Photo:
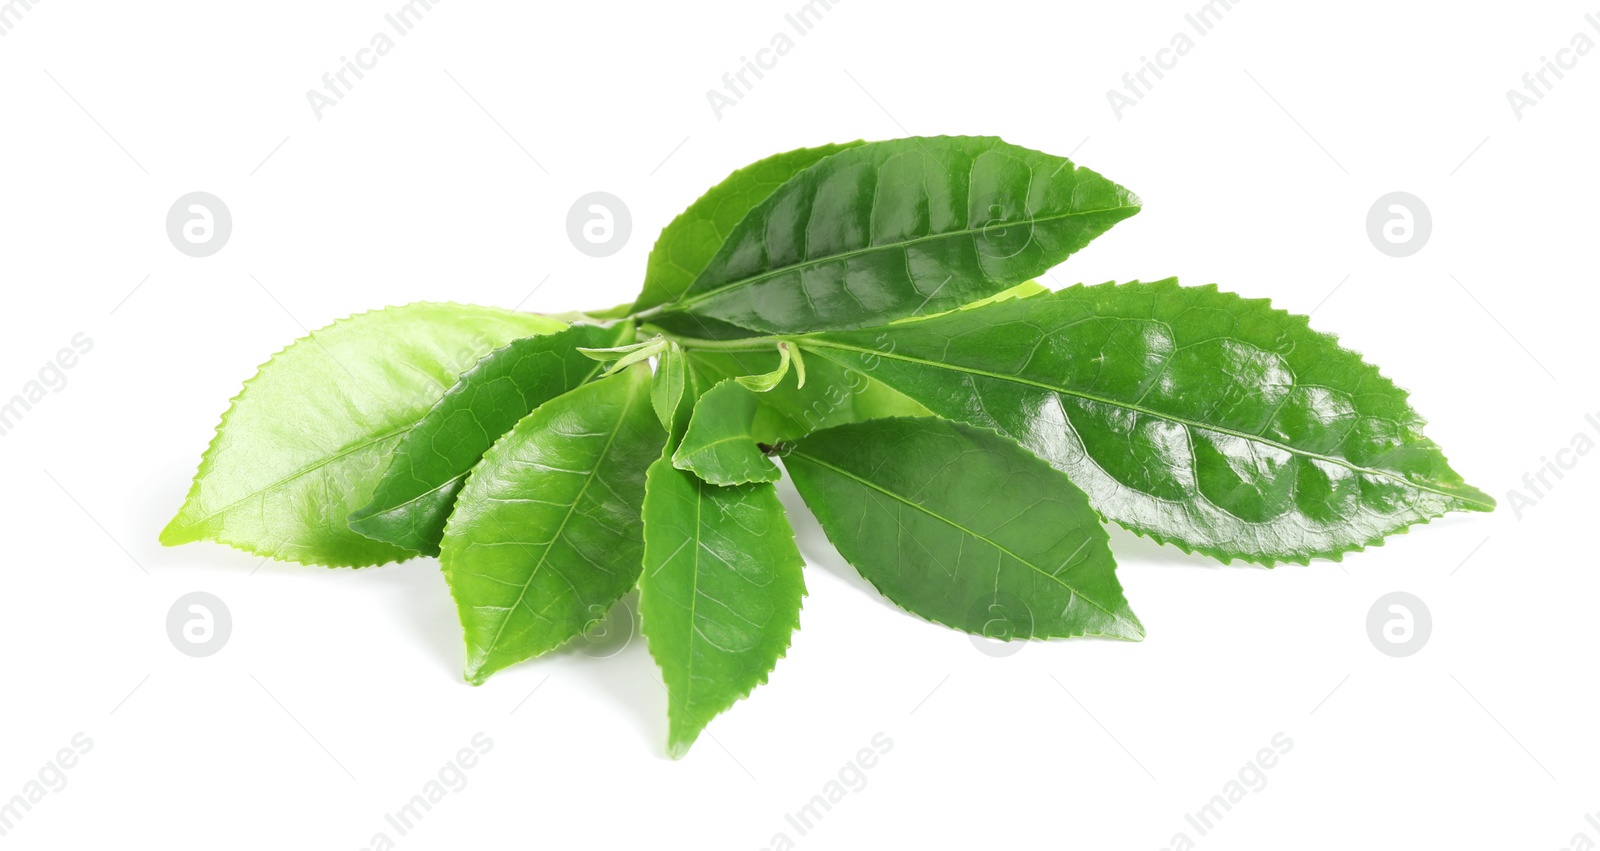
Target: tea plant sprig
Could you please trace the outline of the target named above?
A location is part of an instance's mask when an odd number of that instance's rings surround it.
[[[466,632],[466,676],[472,683],[573,640],[637,587],[644,634],[668,690],[669,751],[681,756],[710,720],[767,679],[799,624],[804,565],[773,484],[785,469],[833,544],[886,597],[917,616],[964,631],[1018,640],[1091,635],[1137,640],[1145,635],[1116,577],[1104,519],[1189,552],[1265,565],[1338,558],[1452,510],[1491,511],[1495,502],[1453,471],[1400,388],[1303,318],[1217,289],[1168,280],[1045,289],[1032,281],[1141,208],[1132,192],[1068,160],[986,138],[937,137],[836,145],[783,153],[732,173],[662,230],[634,304],[560,318],[482,307],[424,302],[356,315],[311,333],[265,363],[226,410],[184,505],[160,537],[168,545],[208,539],[274,558],[318,565],[359,567],[437,555]]]

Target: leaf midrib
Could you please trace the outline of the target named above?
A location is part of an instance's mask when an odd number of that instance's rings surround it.
[[[1479,506],[1485,504],[1456,493],[1417,482],[1395,472],[1362,466],[1348,460],[1303,449],[1274,440],[1221,426],[1201,422],[1130,403],[1124,402],[1017,376],[908,356],[811,337],[802,337],[796,341],[802,346],[831,348],[974,375],[1029,386],[1158,418],[1186,427],[1230,436],[1276,448],[1288,453],[1330,463],[1358,473],[1390,479],[1425,492]],[[829,356],[824,352],[818,352],[824,357]]]
[[[244,503],[278,488],[294,480],[310,474],[347,456],[383,442],[408,430],[413,424],[409,423],[403,426],[351,445],[308,466],[304,467],[273,482],[252,491],[228,504],[213,510],[187,524],[185,528],[191,528]]]
[[[798,457],[843,476],[865,487],[878,492],[963,532],[989,545],[1061,586],[1110,617],[1122,623],[1142,629],[1134,622],[1125,617],[1107,609],[1073,585],[1013,552],[1002,544],[934,511],[926,506],[895,493],[851,472],[796,449],[790,453],[790,457]]]
[[[1125,205],[1086,210],[1080,210],[1054,215],[1015,220],[998,225],[986,225],[976,228],[967,228],[879,245],[872,245],[772,269],[756,275],[739,279],[676,302],[668,302],[638,314],[637,318],[668,310],[683,310],[734,288],[753,285],[793,271],[851,258],[875,252],[900,249],[930,241],[968,236],[1025,224],[1034,225],[1063,220],[1074,217],[1125,210],[1139,210],[1141,205]]]

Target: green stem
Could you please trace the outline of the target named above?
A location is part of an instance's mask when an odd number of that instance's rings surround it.
[[[663,312],[667,305],[663,304],[640,311],[627,314],[625,318],[630,318],[636,320],[644,319],[657,314]]]
[[[736,340],[714,340],[675,336],[653,326],[647,326],[645,330],[658,334],[676,343],[686,350],[695,349],[736,352],[772,350],[779,342],[793,341],[791,337],[777,336],[768,336],[734,339]]]

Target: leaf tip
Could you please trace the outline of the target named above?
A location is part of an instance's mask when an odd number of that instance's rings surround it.
[[[1112,637],[1134,642],[1139,642],[1144,640],[1146,636],[1145,626],[1130,612],[1118,618],[1117,628],[1111,633]]]
[[[1463,493],[1460,497],[1463,509],[1488,513],[1495,511],[1498,502],[1491,495],[1473,486],[1463,484],[1462,489]]]
[[[668,756],[673,760],[679,760],[686,756],[698,735],[683,736],[675,735],[669,738],[667,749]]]
[[[463,669],[463,679],[472,686],[481,686],[499,669],[490,665],[487,654],[480,652],[469,646],[467,659]]]
[[[172,547],[199,541],[204,537],[197,525],[189,521],[186,516],[190,506],[187,500],[179,511],[159,533],[158,540],[161,545],[167,547]]]

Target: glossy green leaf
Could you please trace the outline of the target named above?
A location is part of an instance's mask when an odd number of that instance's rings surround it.
[[[864,144],[826,157],[793,177],[749,212],[730,233],[721,249],[678,299],[638,314],[657,326],[690,337],[750,336],[738,328],[768,333],[797,333],[878,325],[903,317],[941,312],[990,296],[1045,272],[1138,209],[1139,199],[1118,185],[1069,161],[985,137],[922,137]]]
[[[758,395],[756,412],[749,432],[757,442],[771,445],[838,424],[891,416],[921,416],[929,414],[923,406],[900,393],[870,378],[866,373],[821,358],[806,360],[808,375],[804,388],[798,387],[798,374],[793,371],[771,390]],[[775,351],[749,352],[731,352],[695,350],[687,352],[691,372],[699,377],[703,386],[708,387],[728,378],[772,371],[779,358]]]
[[[734,172],[690,206],[663,229],[648,258],[644,286],[632,310],[641,311],[678,299],[717,253],[740,220],[754,207],[796,174],[824,158],[861,142],[851,142],[796,150],[772,156]]]
[[[456,602],[467,641],[466,679],[478,684],[500,669],[551,650],[584,631],[637,583],[644,543],[640,523],[646,468],[661,455],[665,436],[649,404],[650,369],[642,363],[612,377],[585,384],[538,407],[489,449],[463,486],[442,538],[441,566]]]
[[[347,515],[369,501],[401,436],[437,402],[462,372],[488,352],[516,338],[559,330],[564,324],[539,316],[491,308],[420,302],[356,315],[311,333],[268,360],[235,397],[204,456],[184,506],[160,535],[165,546],[207,539],[277,559],[332,566],[366,566],[408,558],[414,551],[364,537],[348,528]]]
[[[699,398],[686,433],[672,456],[672,463],[678,469],[691,472],[708,483],[726,486],[779,480],[780,473],[777,467],[758,447],[751,430],[759,403],[758,394],[736,380],[723,380]]]
[[[348,518],[350,527],[365,536],[429,555],[438,555],[441,537],[457,494],[468,473],[493,443],[536,407],[594,378],[605,366],[580,353],[577,348],[609,346],[624,342],[633,334],[630,326],[576,325],[560,332],[519,339],[488,354],[459,378],[454,386],[404,435],[370,502]]]
[[[998,434],[943,420],[924,418],[875,420],[841,426],[801,438],[783,456],[794,484],[838,551],[883,594],[913,614],[960,630],[996,638],[1019,639],[1093,635],[1139,640],[1145,632],[1124,598],[1104,528],[1085,496],[1059,471]]]
[[[1069,475],[1102,514],[1141,534],[1228,561],[1237,558],[1264,564],[1338,557],[1450,510],[1490,510],[1494,501],[1456,475],[1437,446],[1422,434],[1423,420],[1409,405],[1406,393],[1330,336],[1310,330],[1308,320],[1207,286],[1185,288],[1170,281],[1086,286],[873,331],[823,334],[802,341],[808,352],[869,373],[942,416],[997,430],[1015,439]]]
[[[645,568],[639,584],[642,627],[651,654],[661,669],[668,694],[669,751],[674,758],[683,756],[708,722],[765,681],[789,646],[805,591],[801,571],[803,562],[772,484],[720,487],[705,483],[662,458],[650,468],[643,514],[645,527]]]

